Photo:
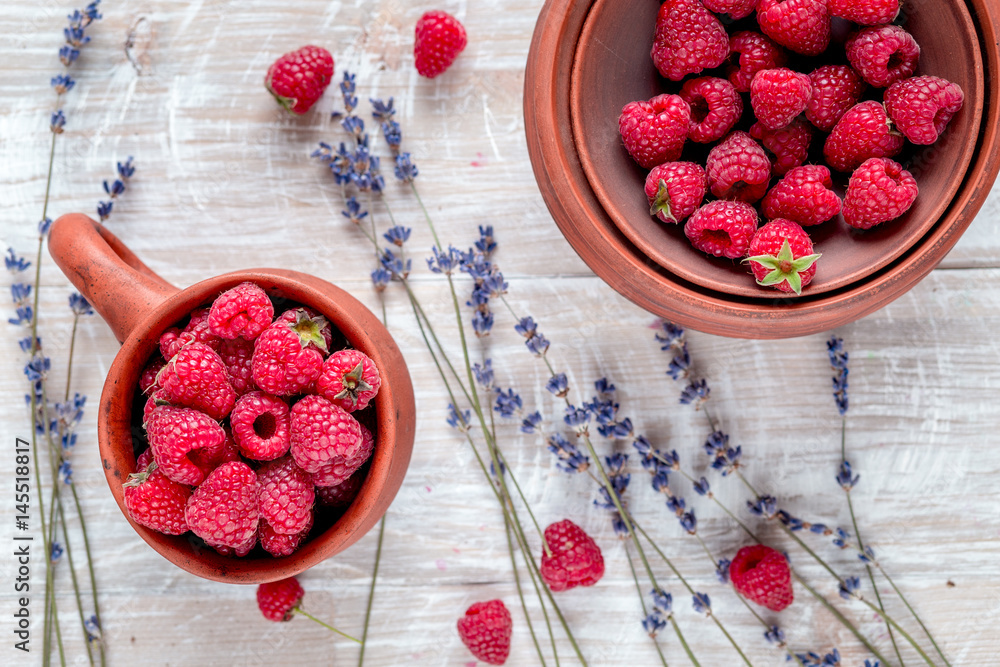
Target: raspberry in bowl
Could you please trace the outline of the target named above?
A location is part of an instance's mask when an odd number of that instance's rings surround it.
[[[288,578],[347,548],[378,522],[400,487],[411,455],[415,423],[413,387],[400,351],[379,320],[365,306],[336,286],[303,273],[273,269],[240,271],[212,278],[180,291],[152,272],[112,234],[83,214],[59,217],[50,230],[49,247],[54,260],[106,321],[123,344],[110,369],[102,394],[98,430],[99,446],[111,492],[138,535],[172,563],[198,576],[230,583],[260,583]],[[317,409],[298,408],[306,398],[339,417],[336,432],[316,433]],[[297,447],[295,434],[305,426],[328,446]],[[356,364],[342,373],[347,364],[342,353],[326,370],[326,362],[343,349]],[[320,375],[325,375],[324,392],[340,404],[316,393]]]

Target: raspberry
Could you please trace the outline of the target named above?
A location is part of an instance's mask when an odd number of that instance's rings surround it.
[[[294,576],[280,581],[259,584],[257,591],[257,597],[258,605],[264,617],[271,621],[280,622],[291,620],[295,610],[304,596],[304,590]]]
[[[729,14],[732,19],[736,20],[744,18],[753,12],[756,7],[757,0],[703,0],[703,3],[707,9],[715,13],[722,14]]]
[[[320,505],[333,507],[346,507],[350,505],[356,497],[365,479],[365,475],[361,472],[357,472],[347,479],[336,485],[332,486],[316,486],[316,494],[317,500]]]
[[[193,408],[201,411],[216,420],[221,420],[231,411],[236,398],[236,393],[229,383],[225,366],[218,354],[210,347],[202,343],[191,343],[186,345],[167,363],[158,376],[162,394],[170,403]]]
[[[633,159],[647,170],[665,162],[674,161],[680,157],[688,134],[691,115],[690,106],[678,95],[660,95],[647,101],[637,101],[629,103],[623,109],[619,118],[619,129],[625,148]]]
[[[734,131],[708,153],[706,173],[711,192],[718,198],[749,202],[756,202],[766,193],[771,173],[771,165],[762,147],[746,132]]]
[[[735,590],[749,600],[772,611],[781,611],[790,605],[794,598],[790,571],[786,557],[777,551],[764,545],[754,545],[741,548],[733,558],[729,570],[732,583]]]
[[[773,131],[766,128],[760,123],[755,123],[749,130],[750,135],[761,143],[767,152],[772,156],[771,160],[774,174],[781,176],[805,162],[813,136],[813,132],[810,125],[799,117],[786,127]]]
[[[830,132],[845,113],[859,101],[867,86],[859,74],[847,65],[827,65],[818,68],[809,74],[813,88],[813,92],[806,109],[806,118],[819,129],[825,132]]]
[[[241,337],[247,340],[253,340],[272,323],[274,315],[273,305],[264,290],[253,283],[245,282],[225,292],[215,299],[211,307],[208,320],[209,327],[212,333],[224,339],[233,339]]]
[[[277,321],[256,339],[251,363],[254,383],[263,391],[271,395],[286,396],[304,392],[312,387],[322,368],[323,353],[309,347],[310,343],[320,344],[323,340],[321,335],[297,331],[297,325],[293,326],[283,321]]]
[[[191,452],[188,457],[202,472],[206,476],[223,463],[233,461],[240,461],[240,453],[228,426],[224,426],[225,438],[222,444],[216,447],[198,449]]]
[[[919,76],[896,82],[884,94],[884,105],[887,113],[901,133],[915,145],[929,145],[935,143],[954,115],[962,108],[964,101],[964,93],[959,85],[934,76]]]
[[[194,342],[203,343],[214,349],[218,348],[221,341],[219,337],[212,333],[208,325],[209,309],[203,308],[192,312],[188,323],[182,330],[172,327],[163,333],[159,342],[160,352],[164,359],[169,360],[185,345]]]
[[[866,82],[877,88],[885,88],[898,81],[912,76],[916,69],[919,58],[920,48],[912,36],[903,29],[894,25],[865,28],[850,36],[845,45],[846,54],[850,63]]]
[[[304,307],[286,310],[275,320],[285,322],[303,337],[311,341],[307,347],[328,355],[332,345],[332,329],[327,319],[310,308]]]
[[[654,168],[647,177],[645,183],[645,193],[650,205],[650,214],[664,222],[679,223],[692,214],[701,204],[706,194],[707,184],[705,172],[700,165],[692,162],[670,162]]]
[[[265,78],[265,86],[283,108],[297,114],[305,114],[323,94],[333,76],[334,68],[334,61],[329,51],[321,47],[307,45],[295,51],[285,54],[276,60],[269,68]]]
[[[742,99],[732,84],[724,79],[713,77],[702,77],[687,81],[678,95],[690,106],[691,115],[688,138],[697,143],[711,143],[725,136],[739,120],[743,110]]]
[[[280,457],[287,453],[290,445],[290,413],[288,405],[279,398],[265,394],[259,391],[252,391],[241,397],[236,403],[230,416],[234,438],[242,455],[250,459],[261,461],[269,461]]]
[[[429,78],[435,78],[448,69],[467,45],[467,37],[465,29],[456,18],[443,11],[429,11],[422,15],[415,25],[415,35],[414,52],[416,69],[420,75]]]
[[[768,219],[786,218],[804,226],[815,225],[831,219],[840,213],[842,205],[841,200],[833,190],[830,172],[825,166],[810,165],[794,168],[777,184],[772,188],[762,201],[762,211]]]
[[[569,519],[548,525],[544,532],[544,537],[549,553],[543,549],[540,570],[541,577],[551,591],[558,592],[580,586],[592,586],[600,580],[604,573],[604,562],[600,549],[593,539]]]
[[[215,469],[194,491],[186,507],[185,516],[192,531],[211,546],[221,546],[236,549],[255,539],[259,517],[257,490],[257,476],[249,466],[241,462],[227,462]]]
[[[789,220],[777,219],[766,224],[759,229],[751,241],[748,253],[748,260],[756,280],[761,286],[772,286],[781,291],[800,294],[802,289],[811,282],[817,269],[816,262],[820,257],[819,253],[814,255],[812,241],[799,224]]]
[[[909,210],[918,195],[918,187],[914,177],[899,164],[889,159],[872,158],[866,161],[851,176],[845,197],[843,211],[845,221],[854,228],[868,229],[874,226],[897,218]]]
[[[812,85],[807,75],[794,72],[786,68],[759,71],[751,83],[751,104],[755,115],[760,123],[772,130],[777,130],[787,126],[801,113],[805,110],[812,93]]]
[[[751,81],[759,71],[777,68],[783,66],[787,59],[784,50],[767,37],[759,33],[748,31],[735,33],[730,39],[730,64],[727,75],[730,81],[738,92],[743,93],[750,92]]]
[[[246,556],[253,550],[257,543],[257,533],[253,533],[245,542],[234,548],[227,546],[215,544],[209,544],[210,547],[218,553],[226,557],[237,557],[241,558]]]
[[[192,492],[189,486],[172,481],[158,469],[154,461],[146,467],[141,467],[138,472],[131,474],[123,485],[124,503],[129,516],[135,522],[158,532],[171,535],[181,535],[189,530],[185,517],[185,506]]]
[[[828,164],[839,171],[851,172],[867,159],[874,157],[893,157],[902,150],[904,143],[903,135],[895,130],[882,105],[876,101],[867,101],[856,105],[843,116],[827,139],[824,146],[824,155]]]
[[[349,412],[365,409],[377,394],[381,384],[379,372],[374,363],[365,353],[354,349],[345,349],[333,353],[324,361],[321,373],[316,382],[316,393]]]
[[[658,13],[651,56],[658,71],[665,77],[674,81],[679,81],[689,74],[696,74],[705,69],[712,69],[722,64],[729,54],[729,42],[727,33],[719,20],[698,0],[665,0]]]
[[[695,247],[713,256],[735,259],[745,255],[751,239],[757,229],[758,217],[753,208],[744,202],[732,201],[713,201],[697,210],[687,222],[684,229],[685,234]]]
[[[307,474],[297,466],[289,456],[265,464],[257,471],[259,508],[262,523],[267,523],[278,534],[291,535],[302,532],[310,521],[315,497],[314,486]]]
[[[152,452],[159,469],[168,477],[178,483],[194,485],[200,484],[204,480],[205,474],[190,458],[192,451],[200,449],[215,450],[224,444],[226,435],[222,427],[210,417],[199,411],[190,408],[161,405],[153,408],[144,425]]]
[[[815,56],[825,51],[830,42],[831,32],[831,22],[827,13],[826,0],[759,0],[757,8],[757,18],[761,31],[776,42],[799,54],[810,56]]]
[[[477,659],[492,665],[503,665],[509,656],[512,627],[511,615],[501,600],[492,600],[487,602],[476,602],[470,606],[463,617],[458,620],[457,625],[459,635],[463,643]]]
[[[894,21],[899,12],[901,0],[827,0],[829,15],[842,18],[861,25],[872,26],[890,23]]]
[[[360,446],[355,449],[347,450],[342,456],[338,455],[326,462],[310,473],[311,480],[318,487],[336,486],[343,483],[354,474],[370,457],[374,447],[374,438],[370,430],[362,424],[358,423],[362,438]]]
[[[156,388],[149,396],[144,404],[142,421],[145,424],[148,420],[154,408],[160,405],[169,405],[170,403],[166,399],[162,390],[163,389]]]
[[[217,351],[225,367],[228,381],[238,396],[242,396],[248,392],[256,389],[252,377],[252,358],[255,342],[241,338],[236,338],[231,340],[222,340]]]
[[[295,552],[308,536],[313,524],[313,516],[310,512],[306,527],[298,533],[287,535],[277,533],[271,525],[264,521],[260,522],[257,536],[263,549],[273,557],[283,557],[288,556]]]
[[[145,367],[140,377],[139,386],[141,392],[148,395],[159,388],[156,379],[159,372],[166,363],[161,356],[156,355]]]
[[[361,427],[355,418],[338,406],[319,396],[309,395],[301,399],[292,407],[290,424],[291,438],[290,452],[296,463],[306,472],[315,473],[325,466],[337,464],[344,468],[352,468],[343,476],[344,480],[365,461],[358,460],[364,445]]]
[[[137,459],[136,466],[136,472],[142,472],[154,461],[151,448],[147,447]]]

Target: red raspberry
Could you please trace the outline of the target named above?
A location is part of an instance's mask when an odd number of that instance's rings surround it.
[[[769,219],[785,218],[806,226],[819,224],[831,219],[840,213],[842,205],[841,200],[832,189],[832,179],[829,171],[825,166],[807,165],[793,169],[777,184],[772,188],[762,201],[762,212]]]
[[[757,0],[703,0],[703,3],[708,10],[720,14],[729,14],[732,19],[736,20],[744,18],[753,12],[756,7]]]
[[[794,601],[790,570],[786,557],[772,548],[762,545],[754,545],[741,548],[734,557],[730,565],[730,577],[735,590],[749,600],[772,611],[782,611]]]
[[[690,106],[678,95],[660,95],[649,100],[632,102],[624,107],[619,118],[619,130],[625,147],[634,160],[647,170],[665,162],[674,161],[680,157],[688,134],[691,115]]]
[[[792,123],[785,127],[777,130],[769,130],[760,123],[756,123],[751,127],[749,132],[752,137],[760,142],[770,155],[774,174],[783,175],[792,169],[804,163],[807,157],[813,135],[812,127],[805,121],[797,117]]]
[[[759,71],[751,83],[751,104],[755,115],[764,126],[772,130],[777,130],[787,126],[801,113],[805,110],[812,93],[812,85],[807,75],[794,72],[786,68]]]
[[[416,69],[420,75],[429,78],[436,77],[448,69],[467,45],[467,37],[465,29],[456,18],[443,11],[429,11],[422,15],[415,25],[415,35],[414,52]]]
[[[194,342],[206,344],[213,349],[217,349],[221,341],[219,337],[212,333],[208,324],[209,309],[203,308],[192,312],[188,323],[182,330],[173,327],[164,332],[159,341],[160,352],[164,359],[169,360],[185,345]]]
[[[158,376],[162,394],[170,403],[193,408],[202,411],[214,419],[221,420],[232,410],[236,397],[236,393],[229,383],[225,366],[218,354],[210,347],[201,343],[191,343],[186,345],[167,363]]]
[[[305,472],[298,467],[289,456],[264,464],[257,472],[259,492],[259,504],[262,523],[267,522],[277,534],[291,535],[302,532],[310,521],[315,500],[315,493],[313,483]]]
[[[487,602],[476,602],[470,606],[463,617],[458,620],[457,625],[459,635],[463,643],[477,659],[492,665],[503,665],[509,656],[512,627],[511,615],[501,600],[492,600]]]
[[[761,286],[773,286],[781,291],[801,294],[801,290],[811,282],[817,269],[816,262],[821,255],[813,253],[812,241],[799,224],[789,220],[777,219],[762,226],[753,237],[748,252],[748,260],[756,280]]]
[[[705,172],[700,165],[692,162],[670,162],[654,168],[647,177],[645,183],[645,193],[650,205],[650,214],[664,222],[679,223],[692,214],[701,204],[706,194],[707,184]]]
[[[711,143],[725,136],[739,120],[743,110],[742,98],[731,83],[724,79],[713,77],[700,77],[686,82],[678,95],[687,102],[691,111],[691,117],[688,138],[697,143]]]
[[[711,192],[720,199],[727,199],[752,203],[758,201],[766,193],[771,173],[771,165],[762,147],[746,132],[734,131],[708,153],[706,173]]]
[[[262,288],[253,283],[245,282],[221,294],[213,303],[210,309],[208,323],[212,333],[224,339],[233,339],[241,337],[247,340],[253,340],[272,323],[274,315],[274,308],[269,298]]]
[[[343,476],[344,480],[365,461],[358,461],[364,442],[360,425],[354,417],[338,406],[319,396],[309,395],[301,399],[292,407],[290,424],[291,434],[290,452],[296,463],[306,472],[314,473],[329,464],[339,464],[345,468],[354,467]]]
[[[810,56],[815,56],[825,51],[829,44],[831,35],[831,22],[827,13],[826,0],[759,0],[757,8],[757,18],[761,31],[776,42],[799,54]]]
[[[656,67],[663,76],[674,81],[679,81],[689,74],[696,74],[705,69],[712,69],[721,65],[729,55],[729,42],[727,33],[719,20],[698,0],[665,0],[658,13],[651,56]]]
[[[867,86],[859,74],[847,65],[827,65],[818,68],[809,75],[813,88],[812,96],[806,108],[806,118],[819,129],[825,132],[830,132],[845,113],[859,101]]]
[[[872,26],[886,24],[894,21],[899,12],[901,0],[827,0],[829,14],[834,17],[842,18],[861,25]]]
[[[294,576],[280,581],[259,584],[257,591],[257,599],[259,608],[266,619],[277,622],[289,621],[304,596],[304,590]]]
[[[912,76],[916,69],[920,53],[920,48],[912,36],[903,29],[894,25],[865,28],[850,36],[845,45],[846,54],[850,63],[866,82],[877,88],[885,88],[898,81]]]
[[[277,321],[256,339],[251,363],[254,383],[263,391],[269,394],[283,396],[298,394],[310,389],[322,370],[323,354],[315,349],[309,347],[310,343],[320,344],[323,340],[321,336],[308,334],[299,330],[283,321]]]
[[[253,533],[245,542],[234,548],[227,546],[215,544],[209,544],[209,546],[222,556],[229,557],[237,557],[242,558],[249,554],[257,544],[257,534]]]
[[[206,476],[216,468],[224,463],[232,461],[240,461],[240,453],[228,426],[223,426],[226,438],[221,445],[213,448],[203,448],[192,451],[189,455],[190,459],[202,472]]]
[[[244,545],[256,535],[259,516],[257,476],[249,466],[241,462],[227,462],[215,469],[194,491],[186,507],[185,516],[192,531],[211,546],[223,546],[235,549]]]
[[[136,464],[136,472],[143,472],[154,460],[151,448],[147,447],[138,458]]]
[[[320,505],[333,507],[346,507],[350,505],[356,497],[365,479],[365,474],[359,471],[339,484],[332,486],[316,486],[316,494],[317,500]]]
[[[935,143],[954,115],[962,108],[964,101],[964,93],[959,85],[934,76],[920,76],[903,80],[893,84],[884,94],[884,105],[887,113],[901,133],[915,145],[929,145]]]
[[[541,577],[552,592],[564,591],[579,586],[592,586],[600,580],[604,573],[604,561],[600,549],[593,539],[569,519],[548,525],[544,532],[544,537],[549,553],[543,549],[540,570]]]
[[[156,388],[149,396],[144,404],[143,413],[143,423],[145,424],[148,420],[154,408],[160,405],[170,405],[169,401],[166,399],[162,389]]]
[[[828,164],[839,171],[851,172],[867,159],[874,157],[893,157],[902,150],[904,143],[904,136],[894,129],[881,103],[874,101],[867,101],[856,105],[843,116],[827,139],[824,146],[824,155]]]
[[[284,311],[276,320],[287,323],[301,336],[311,341],[307,347],[319,351],[325,355],[329,353],[332,345],[332,327],[326,318],[310,308],[301,307]]]
[[[148,467],[141,467],[138,472],[130,474],[127,480],[123,485],[124,503],[129,516],[135,522],[156,531],[171,535],[181,535],[189,530],[185,517],[185,506],[192,492],[189,486],[172,481],[157,468],[153,461]]]
[[[290,535],[278,534],[271,525],[264,521],[260,522],[258,528],[258,538],[262,547],[266,552],[275,557],[283,557],[288,556],[295,552],[308,536],[313,524],[313,516],[310,512],[306,527],[298,533]]]
[[[242,338],[221,341],[217,351],[226,368],[227,379],[238,396],[243,395],[250,391],[256,389],[252,377],[252,357],[254,349],[254,341],[247,340]]]
[[[759,33],[748,31],[735,33],[730,39],[730,64],[727,75],[730,81],[738,92],[743,93],[750,92],[751,81],[759,71],[781,67],[785,64],[787,59],[784,50],[769,38]]]
[[[899,164],[889,159],[872,158],[861,165],[851,176],[845,197],[843,212],[845,221],[854,228],[868,229],[874,226],[897,218],[909,210],[918,195],[918,186],[913,176]]]
[[[215,450],[224,444],[226,435],[222,427],[210,417],[199,411],[189,408],[161,405],[153,408],[144,425],[152,452],[159,469],[168,477],[178,483],[196,485],[203,481],[205,474],[190,458],[192,451],[202,449]]]
[[[334,74],[334,61],[329,51],[321,47],[307,45],[295,51],[285,54],[276,60],[270,67],[265,78],[265,86],[282,107],[297,114],[305,114],[323,94]]]
[[[349,412],[365,409],[377,394],[381,384],[379,372],[374,363],[365,353],[354,349],[345,349],[333,353],[324,361],[321,374],[316,381],[316,393]]]
[[[758,219],[756,212],[749,204],[737,201],[713,201],[697,210],[687,222],[684,229],[685,234],[695,247],[713,256],[734,259],[744,256],[757,227]]]
[[[362,424],[358,423],[362,440],[358,448],[346,451],[343,456],[337,456],[323,464],[310,473],[311,481],[318,487],[324,487],[335,486],[343,483],[351,477],[370,457],[374,447],[374,438],[370,430]]]
[[[288,405],[279,398],[265,394],[259,391],[252,391],[241,397],[236,403],[230,416],[234,438],[242,455],[250,459],[261,461],[269,461],[280,457],[287,453],[290,445],[290,413]]]
[[[148,395],[160,387],[155,380],[159,372],[166,363],[161,356],[156,355],[145,367],[140,377],[139,386],[141,392]]]

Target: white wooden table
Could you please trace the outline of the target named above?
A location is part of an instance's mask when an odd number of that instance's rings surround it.
[[[341,102],[334,86],[304,119],[281,114],[261,85],[264,71],[278,55],[311,42],[334,52],[338,81],[345,68],[357,73],[363,109],[369,96],[396,98],[406,148],[420,166],[419,187],[445,241],[468,247],[481,223],[494,225],[512,306],[535,317],[554,344],[549,356],[578,392],[603,375],[617,384],[623,412],[660,448],[676,448],[688,467],[704,470],[705,416],[676,403],[679,389],[664,373],[668,360],[653,340],[655,319],[617,295],[590,272],[560,235],[537,192],[525,146],[521,101],[525,58],[541,0],[450,0],[437,6],[457,15],[468,29],[470,45],[447,75],[428,82],[412,66],[412,26],[426,6],[391,0],[109,1],[76,70],[79,86],[66,97],[67,130],[57,147],[51,212],[93,211],[116,161],[134,155],[138,171],[108,226],[163,277],[181,287],[230,270],[266,265],[308,271],[343,286],[375,310],[381,307],[368,278],[372,261],[366,242],[340,215],[339,197],[325,169],[307,157],[318,141],[342,137],[327,113]],[[997,193],[940,268],[892,306],[838,331],[851,353],[848,447],[861,481],[854,493],[864,533],[945,648],[953,665],[996,665],[1000,642],[1000,450],[999,446],[1000,213]],[[389,514],[365,665],[472,665],[454,623],[472,601],[503,598],[516,619],[510,666],[538,663],[514,591],[500,513],[461,437],[445,424],[447,397],[419,337],[404,295],[394,288],[385,293],[389,326],[404,351],[416,386],[420,419],[410,472]],[[97,457],[95,416],[101,385],[118,346],[106,324],[94,317],[81,324],[72,389],[90,397],[74,459],[75,477],[93,540],[109,658],[112,665],[355,665],[358,648],[301,618],[281,626],[264,620],[256,609],[253,589],[204,581],[171,566],[136,537],[112,500]],[[824,334],[789,341],[738,341],[690,333],[697,370],[711,381],[714,412],[744,450],[748,477],[801,516],[843,525],[850,519],[834,476],[839,460],[839,420],[831,396]],[[542,523],[569,517],[596,537],[604,552],[608,571],[597,587],[564,592],[558,598],[591,665],[657,665],[623,553],[590,480],[558,472],[540,437],[521,435],[512,423],[501,428],[502,444]],[[33,254],[47,162],[50,77],[57,73],[64,5],[15,0],[0,13],[2,240],[21,254]],[[715,578],[696,541],[686,537],[636,464],[628,496],[634,513],[714,606],[756,666],[785,664],[762,637],[762,628]],[[346,631],[360,632],[377,537],[372,532],[351,549],[303,574],[306,609]],[[545,368],[526,352],[508,314],[498,308],[495,332],[476,353],[492,356],[500,384],[518,388],[527,408],[558,420],[561,411],[544,389]],[[793,648],[824,653],[837,646],[847,665],[862,665],[866,653],[799,587],[795,607],[779,616]],[[450,322],[447,283],[426,271],[421,258],[433,243],[411,196],[392,181],[388,195],[399,221],[415,229],[410,244],[417,293],[436,318]],[[42,272],[41,322],[55,387],[65,383],[70,285],[46,255]],[[695,614],[678,582],[655,560],[656,573],[675,598],[679,621],[703,665],[736,665],[736,655],[712,624]],[[0,406],[6,444],[28,433],[18,329],[5,325]],[[42,569],[34,568],[34,649],[28,657],[12,648],[15,562],[0,556],[0,664],[39,664]],[[715,551],[731,554],[746,541],[717,510],[679,485],[699,513],[701,533]],[[70,664],[84,664],[64,560],[57,579]],[[835,583],[772,526],[764,529],[818,589],[836,599]],[[863,607],[836,602],[887,653],[885,628]],[[13,451],[0,458],[4,518],[12,514]],[[735,509],[744,506],[745,492],[711,475],[718,496]],[[809,537],[841,569],[861,574],[853,558]],[[670,664],[688,664],[672,633],[659,637]],[[7,517],[0,526],[0,553],[8,554],[14,529]],[[122,49],[130,28],[136,28],[132,53],[138,72]],[[902,606],[892,598],[890,612],[913,627]],[[572,664],[567,644],[560,642],[562,661]],[[905,664],[921,664],[908,650]]]

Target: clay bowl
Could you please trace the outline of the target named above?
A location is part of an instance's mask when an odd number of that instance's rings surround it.
[[[171,285],[151,271],[109,231],[83,214],[68,214],[55,221],[50,231],[49,248],[54,260],[109,325],[122,346],[110,368],[101,397],[98,420],[99,448],[108,483],[116,502],[139,536],[169,561],[192,574],[221,582],[252,584],[290,577],[349,547],[373,527],[389,507],[402,482],[411,456],[415,425],[415,405],[411,380],[403,356],[384,326],[364,305],[336,286],[309,275],[278,269],[259,269],[239,271],[208,279],[182,290]],[[309,306],[324,315],[352,346],[371,356],[382,375],[382,386],[374,401],[376,445],[368,473],[356,499],[335,522],[311,536],[296,553],[284,558],[255,557],[259,548],[243,559],[224,557],[189,536],[167,536],[133,523],[124,510],[122,484],[136,465],[133,435],[142,436],[132,411],[141,411],[143,401],[136,399],[138,380],[147,360],[156,352],[162,331],[228,289],[247,280],[257,283],[273,298]]]
[[[919,71],[957,81],[966,92],[966,104],[937,145],[919,149],[911,147],[900,157],[919,180],[921,195],[906,217],[865,233],[857,232],[838,220],[809,230],[823,257],[815,280],[799,298],[757,287],[741,264],[707,257],[689,245],[680,226],[663,225],[651,218],[641,188],[646,174],[626,154],[617,131],[617,117],[625,103],[677,88],[659,76],[648,57],[657,3],[617,3],[606,0],[548,0],[539,16],[526,70],[525,115],[529,152],[542,195],[562,232],[587,264],[616,290],[651,312],[699,330],[736,337],[779,338],[819,332],[858,319],[897,298],[933,269],[958,239],[986,198],[1000,164],[992,149],[996,143],[1000,103],[997,98],[1000,69],[995,38],[997,8],[985,1],[912,4],[904,24],[923,47]],[[792,66],[815,67],[792,60]]]

